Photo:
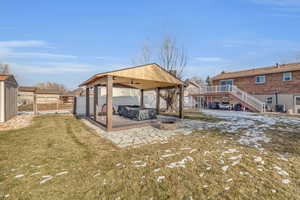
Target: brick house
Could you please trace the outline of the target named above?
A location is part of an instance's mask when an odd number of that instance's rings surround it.
[[[281,105],[282,108],[289,113],[300,114],[300,63],[280,64],[273,66],[253,69],[234,72],[223,72],[212,78],[212,86],[209,88],[205,88],[201,93],[194,96],[201,96],[212,101],[219,101],[225,98],[234,103],[238,102],[244,104],[245,107],[252,108],[253,111],[263,111],[257,106],[260,104],[264,104],[268,111],[275,111],[277,106],[275,105]]]

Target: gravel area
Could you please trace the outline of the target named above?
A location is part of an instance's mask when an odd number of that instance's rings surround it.
[[[4,123],[0,123],[0,131],[16,129],[18,129],[26,127],[30,125],[33,118],[33,115],[18,115]]]
[[[278,116],[273,116],[261,115],[253,113],[210,110],[202,110],[204,114],[213,116],[219,118],[224,119],[224,121],[216,122],[208,122],[197,120],[182,120],[177,122],[177,130],[161,130],[152,126],[148,126],[144,127],[112,132],[106,132],[84,119],[84,123],[96,130],[98,134],[110,140],[120,147],[136,146],[139,145],[157,143],[167,143],[171,137],[179,134],[188,135],[195,131],[219,129],[220,133],[237,133],[239,137],[238,142],[243,145],[251,146],[263,151],[261,144],[271,142],[271,138],[267,137],[265,133],[269,131],[279,130],[300,132],[300,118],[293,118]]]

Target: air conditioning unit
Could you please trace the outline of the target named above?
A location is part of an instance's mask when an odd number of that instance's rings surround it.
[[[282,113],[286,112],[285,105],[283,104],[276,104],[275,107],[275,112],[282,112]]]

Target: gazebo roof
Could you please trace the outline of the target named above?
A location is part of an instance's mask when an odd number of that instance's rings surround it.
[[[96,74],[81,84],[79,86],[89,86],[105,84],[105,81],[102,79],[107,76],[112,76],[115,84],[125,87],[141,89],[152,89],[160,87],[170,87],[178,85],[184,85],[184,82],[182,81],[171,73],[167,71],[155,63],[151,63],[153,64],[149,64],[122,69],[114,71]]]

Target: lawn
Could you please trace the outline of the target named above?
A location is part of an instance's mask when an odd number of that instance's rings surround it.
[[[185,199],[300,199],[300,144],[299,135],[291,135],[287,132],[274,131],[274,142],[265,146],[266,151],[262,153],[256,149],[238,144],[232,134],[222,134],[216,131],[199,131],[187,136],[176,136],[167,143],[146,145],[136,148],[119,148],[106,139],[100,137],[80,121],[69,115],[45,115],[34,118],[33,124],[29,127],[17,130],[0,132],[0,199],[41,199],[45,200],[68,199],[76,200],[86,199],[90,200],[97,199]],[[289,154],[288,159],[281,156],[286,150]]]

